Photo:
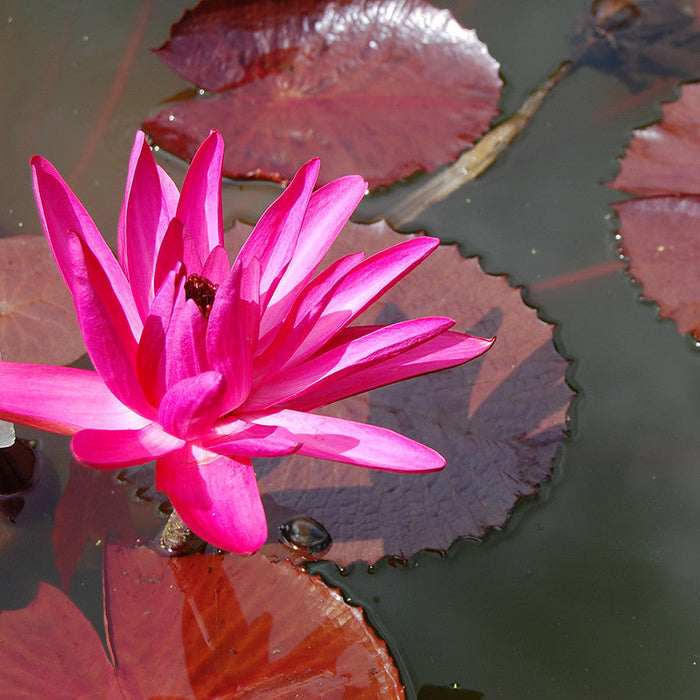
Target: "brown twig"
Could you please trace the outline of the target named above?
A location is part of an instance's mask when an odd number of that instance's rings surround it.
[[[434,176],[391,209],[386,216],[387,221],[396,227],[400,227],[411,221],[433,204],[444,199],[464,184],[475,179],[491,166],[499,156],[525,128],[551,91],[570,71],[572,65],[570,61],[564,61],[555,72],[544,81],[525,101],[518,111],[495,127],[479,140],[477,144],[465,152],[452,164]]]

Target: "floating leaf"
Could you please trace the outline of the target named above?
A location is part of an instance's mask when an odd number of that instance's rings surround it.
[[[423,548],[445,549],[459,536],[480,537],[491,527],[502,526],[517,500],[534,494],[550,472],[554,456],[565,433],[565,414],[573,394],[564,380],[567,363],[554,351],[551,326],[538,319],[535,311],[524,304],[519,291],[509,286],[505,278],[484,274],[476,259],[462,259],[455,246],[442,246],[359,319],[358,323],[388,323],[421,316],[442,315],[457,319],[457,329],[483,336],[497,335],[496,343],[486,355],[463,366],[392,385],[331,405],[320,412],[392,428],[440,451],[447,459],[445,470],[421,474],[401,474],[376,471],[294,455],[280,460],[261,460],[255,465],[273,541],[280,524],[299,516],[315,519],[329,531],[333,542],[327,557],[343,564],[360,559],[373,562],[385,555],[409,556]],[[326,262],[361,248],[369,255],[405,239],[382,223],[367,226],[349,224],[338,238]],[[237,250],[248,235],[249,228],[239,223],[227,234],[227,248]],[[290,551],[271,542],[265,551],[286,556]]]
[[[86,352],[75,312],[72,298],[60,274],[44,237],[23,235],[0,238],[0,353],[4,360],[31,363],[61,365],[72,363]]]
[[[188,161],[211,128],[221,130],[227,144],[223,172],[229,176],[288,181],[301,164],[314,156],[322,157],[321,183],[353,172],[363,175],[373,189],[419,170],[430,171],[453,159],[483,133],[495,114],[501,86],[497,64],[473,31],[463,28],[447,10],[439,10],[423,0],[286,0],[248,0],[237,3],[205,0],[173,26],[170,40],[156,52],[168,65],[197,86],[219,94],[172,104],[144,123],[144,128],[158,145]]]
[[[572,59],[579,65],[587,65],[614,74],[635,92],[648,86],[655,77],[670,77],[689,80],[700,77],[700,32],[692,14],[673,2],[662,0],[596,0],[576,19],[569,38]]]
[[[346,605],[338,593],[285,562],[275,565],[259,554],[251,557],[202,555],[166,559],[145,548],[131,550],[109,546],[105,556],[105,616],[109,655],[83,615],[60,590],[42,582],[37,597],[24,609],[0,613],[0,665],[3,670],[3,693],[8,697],[90,698],[133,697],[210,698],[219,697],[287,699],[299,697],[346,698],[402,698],[404,692],[385,646],[364,623],[361,610]]]
[[[610,186],[632,193],[641,194],[641,198],[623,201],[613,205],[620,221],[621,251],[629,260],[629,273],[643,285],[643,295],[657,302],[662,317],[674,319],[681,333],[689,332],[700,339],[700,182],[700,84],[683,85],[681,96],[676,102],[664,105],[662,122],[636,131],[621,165],[621,171]]]

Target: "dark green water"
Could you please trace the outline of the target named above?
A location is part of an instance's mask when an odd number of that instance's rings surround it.
[[[572,436],[565,444],[551,482],[537,499],[518,508],[503,531],[492,533],[485,543],[458,542],[445,557],[421,553],[405,567],[355,565],[342,574],[330,563],[316,567],[353,602],[361,605],[394,654],[411,698],[425,686],[457,685],[496,698],[691,698],[700,696],[700,624],[698,530],[700,507],[700,381],[698,349],[668,321],[660,321],[655,305],[639,301],[639,289],[619,272],[548,290],[536,284],[573,271],[617,260],[609,204],[621,195],[601,185],[612,178],[632,129],[660,118],[659,100],[674,97],[674,88],[636,101],[616,79],[583,68],[560,84],[526,132],[490,172],[426,212],[410,226],[461,244],[464,254],[480,254],[487,272],[507,273],[544,318],[559,325],[555,334],[560,352],[573,360],[568,379],[581,391],[572,413]],[[0,228],[3,235],[39,232],[26,160],[37,151],[69,174],[100,117],[142,3],[134,1],[36,2],[4,0],[0,15],[0,116],[4,162],[0,174]],[[72,182],[103,232],[114,242],[125,168],[134,130],[157,102],[186,86],[146,50],[163,42],[171,25],[190,2],[155,2],[124,90],[97,143],[95,153]],[[505,84],[501,108],[508,115],[566,55],[566,34],[574,16],[588,4],[579,0],[478,0],[448,3],[463,24],[475,27],[501,65]],[[4,557],[0,605],[22,605],[27,581],[56,576],[40,558],[53,556],[45,537],[25,535]],[[278,189],[261,184],[226,189],[225,216],[254,219]],[[99,571],[83,572],[72,594],[96,625],[101,618]],[[356,220],[374,220],[423,178],[418,178],[363,202]],[[67,443],[53,441],[56,463],[66,462]]]

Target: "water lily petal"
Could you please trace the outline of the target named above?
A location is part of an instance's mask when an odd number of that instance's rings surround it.
[[[242,416],[246,420],[263,425],[275,425],[286,428],[302,443],[297,453],[304,455],[389,471],[428,471],[440,469],[445,465],[445,460],[439,453],[424,445],[385,428],[327,416],[284,409],[266,414]]]
[[[35,193],[39,214],[46,233],[48,241],[63,277],[69,289],[73,292],[74,263],[69,243],[70,234],[78,234],[104,271],[134,336],[139,337],[142,327],[142,322],[125,275],[112,252],[105,242],[91,218],[83,206],[51,164],[38,155],[31,158]]]
[[[67,237],[68,244],[66,248],[72,260],[73,272],[73,295],[77,315],[86,347],[95,368],[109,389],[120,401],[147,418],[155,418],[155,411],[146,398],[137,378],[136,367],[137,342],[131,331],[126,314],[104,270],[97,259],[93,256],[92,251],[77,234],[69,233]]]
[[[221,181],[224,146],[222,138],[218,132],[212,131],[199,147],[192,160],[183,183],[177,210],[177,218],[183,222],[194,239],[200,258],[204,261],[212,249],[218,245],[223,245],[223,225]],[[188,269],[189,275],[194,271]]]
[[[117,469],[146,463],[184,446],[185,442],[167,433],[156,423],[149,423],[141,428],[130,430],[82,430],[72,437],[71,448],[74,456],[86,466],[98,469]]]
[[[265,308],[282,277],[295,252],[299,235],[307,208],[318,174],[320,163],[319,159],[314,159],[301,167],[289,185],[263,214],[237,256],[245,268],[253,258],[258,258],[261,267],[260,298],[261,308]]]
[[[126,272],[140,316],[145,319],[154,295],[153,275],[157,251],[168,227],[171,218],[167,203],[161,189],[161,180],[150,147],[146,142],[143,132],[138,131],[136,136],[129,163],[125,196],[120,215],[118,238],[119,257],[122,269]]]
[[[267,524],[253,468],[249,460],[234,459],[209,452],[189,443],[183,448],[158,459],[156,469],[156,485],[158,489],[167,493],[174,507],[190,529],[206,541],[221,549],[242,553],[253,553],[264,543],[267,537]]]
[[[202,268],[202,260],[199,255],[195,242],[182,222],[177,218],[173,218],[170,222],[163,239],[155,262],[154,279],[154,290],[160,288],[166,275],[180,263],[184,264],[187,274],[199,274]]]
[[[252,371],[252,359],[258,337],[259,319],[259,296],[260,272],[257,260],[253,259],[244,267],[241,261],[237,260],[228,276],[219,288],[209,317],[206,335],[206,349],[210,366],[225,375],[227,382],[227,393],[226,410],[233,410],[245,400],[250,392]]]
[[[209,371],[193,377],[185,378],[169,388],[161,401],[158,412],[158,422],[170,434],[187,440],[196,438],[208,432],[221,413],[221,408],[226,389],[225,378],[217,372]]]
[[[261,322],[261,336],[282,322],[298,294],[310,280],[317,267],[366,192],[368,184],[360,176],[347,176],[329,183],[313,193],[309,201],[299,235],[294,254],[275,289]]]
[[[326,305],[330,294],[342,278],[364,258],[364,253],[360,252],[342,257],[335,261],[308,283],[297,296],[294,303],[278,327],[261,336],[258,342],[254,370],[254,385],[261,378],[281,368],[294,352],[309,329],[313,327]]]
[[[165,279],[154,300],[144,324],[144,329],[139,342],[137,353],[137,374],[144,393],[150,403],[156,406],[167,389],[166,378],[166,338],[176,298],[180,294],[183,281],[183,271],[171,271]]]
[[[431,237],[415,237],[376,254],[358,264],[338,283],[314,326],[308,330],[287,365],[297,364],[316,352],[336,333],[351,322],[373,303],[386,291],[412,270],[439,245],[439,240]]]
[[[496,339],[485,339],[461,333],[446,331],[422,344],[396,356],[360,369],[334,381],[315,388],[287,402],[284,406],[299,411],[309,411],[350,396],[409,378],[459,365],[477,357],[487,351]],[[357,332],[357,328],[351,327],[348,331],[352,330]]]
[[[281,372],[261,386],[242,407],[241,411],[254,411],[277,405],[281,406],[312,391],[318,392],[349,375],[394,357],[426,342],[454,325],[454,321],[448,318],[434,317],[406,321],[387,326],[379,326],[373,331],[313,357],[301,364]]]
[[[163,198],[163,204],[169,215],[170,219],[175,217],[180,194],[179,189],[167,172],[160,166],[156,163],[156,167],[160,181],[161,191]]]
[[[169,326],[166,333],[165,349],[166,353],[166,386],[171,387],[182,379],[195,376],[210,369],[206,354],[205,338],[207,322],[201,310],[193,299],[185,300],[184,291],[179,291]]]
[[[211,250],[202,267],[201,275],[216,285],[220,285],[224,281],[230,270],[230,265],[228,255],[223,245],[217,245]]]
[[[234,457],[274,457],[292,454],[300,447],[300,442],[287,430],[278,426],[266,426],[248,423],[236,418],[231,418],[217,423],[207,436],[203,437],[201,441],[202,447],[218,454]]]
[[[36,428],[69,435],[83,429],[137,429],[150,422],[119,401],[109,390],[96,372],[74,368],[6,362],[0,362],[0,419],[19,423]]]

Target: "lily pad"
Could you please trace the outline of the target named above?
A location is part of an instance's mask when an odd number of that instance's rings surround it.
[[[614,74],[636,93],[648,86],[656,79],[663,77],[689,80],[700,77],[700,33],[694,15],[676,0],[594,0],[587,9],[577,17],[569,37],[569,45],[572,58],[577,65],[586,65]]]
[[[166,64],[197,86],[215,94],[174,103],[144,123],[144,129],[159,146],[188,161],[211,128],[219,129],[227,144],[223,174],[232,177],[288,181],[300,165],[315,155],[322,158],[320,185],[348,173],[361,174],[373,189],[420,170],[431,171],[454,158],[484,132],[495,115],[501,87],[497,64],[473,30],[462,28],[448,10],[436,8],[423,0],[300,0],[246,0],[236,3],[205,0],[173,26],[170,39],[156,52]]]
[[[79,610],[61,591],[43,582],[36,597],[26,608],[0,613],[0,665],[3,670],[3,693],[8,697],[94,698],[131,697],[211,698],[218,697],[291,699],[297,697],[403,698],[403,689],[385,646],[364,623],[361,610],[347,606],[337,592],[285,562],[273,564],[260,554],[251,557],[196,555],[175,559],[164,558],[145,548],[132,550],[109,546],[105,555],[105,623],[109,649],[105,651],[97,634]]]
[[[290,552],[274,541],[279,526],[293,517],[312,517],[329,531],[333,543],[326,557],[343,564],[362,559],[371,563],[388,554],[406,558],[424,548],[444,550],[459,536],[481,538],[490,528],[502,526],[518,500],[534,495],[551,472],[553,461],[566,430],[566,412],[573,395],[565,380],[567,362],[556,353],[552,341],[552,326],[540,320],[504,278],[484,274],[475,258],[463,259],[455,246],[442,246],[359,319],[360,324],[388,323],[408,318],[439,314],[457,319],[457,329],[485,337],[497,335],[496,343],[487,354],[462,366],[378,389],[326,407],[322,413],[385,426],[435,448],[448,459],[443,471],[420,474],[381,472],[294,455],[278,460],[258,460],[256,470],[268,518],[270,540],[263,551],[279,557]],[[326,262],[361,248],[369,255],[405,239],[382,222],[368,226],[349,224],[338,238]],[[250,228],[238,222],[227,235],[227,246],[232,253],[246,238]]]
[[[71,295],[60,274],[45,238],[37,236],[24,235],[0,238],[0,354],[3,360],[42,364],[61,365],[70,364],[84,354],[85,350]]]
[[[644,296],[657,302],[662,317],[674,319],[681,333],[691,333],[700,340],[700,183],[700,83],[682,86],[681,97],[675,102],[664,105],[662,122],[636,131],[621,164],[621,172],[609,186],[643,196],[613,204],[620,221],[621,252],[629,261],[629,273],[642,285]]]

